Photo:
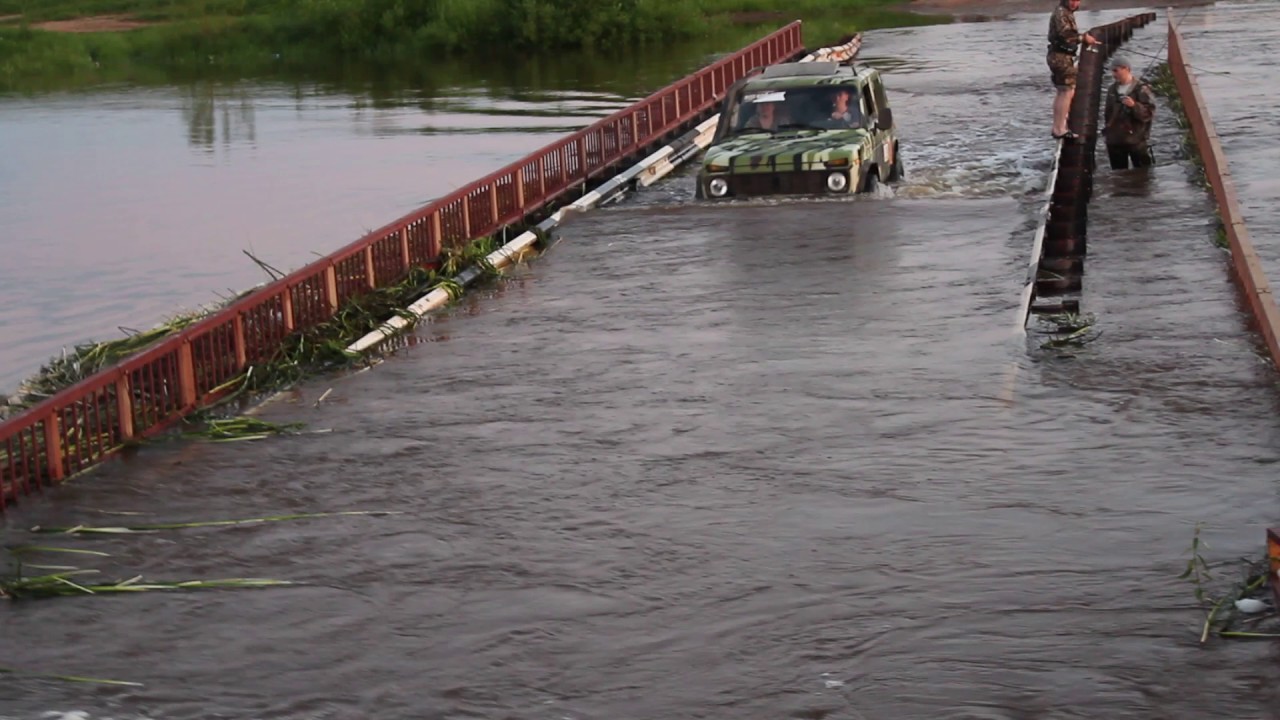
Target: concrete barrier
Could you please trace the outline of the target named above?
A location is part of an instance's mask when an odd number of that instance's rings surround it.
[[[1170,13],[1168,30],[1169,66],[1196,143],[1226,236],[1232,260],[1233,273],[1274,365],[1280,370],[1280,314],[1246,227],[1227,160],[1190,64],[1186,60],[1185,44]]]

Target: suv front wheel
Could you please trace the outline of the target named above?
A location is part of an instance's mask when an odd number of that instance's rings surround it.
[[[905,172],[902,158],[899,147],[895,142],[894,151],[894,157],[889,176],[886,180],[891,182],[900,180],[904,178]]]
[[[875,165],[867,169],[866,177],[863,182],[862,193],[874,193],[878,187],[879,181],[879,170]]]

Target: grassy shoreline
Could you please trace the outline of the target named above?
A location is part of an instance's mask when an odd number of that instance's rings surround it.
[[[442,57],[499,56],[518,62],[524,57],[557,52],[607,54],[641,49],[648,51],[699,38],[720,38],[727,44],[744,42],[795,18],[807,21],[806,42],[823,43],[855,30],[946,22],[950,18],[920,15],[898,9],[895,0],[794,0],[781,12],[773,0],[395,0],[123,0],[0,0],[0,16],[13,16],[0,25],[0,92],[58,89],[98,83],[165,77],[219,77],[274,74],[355,65],[375,68],[430,63]],[[136,29],[104,32],[54,32],[37,28],[42,22],[115,15],[155,24]]]

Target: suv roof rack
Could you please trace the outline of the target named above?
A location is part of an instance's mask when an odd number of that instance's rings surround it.
[[[837,73],[840,66],[838,63],[829,61],[817,61],[804,63],[794,62],[767,66],[760,75],[767,78],[780,77],[828,75]]]

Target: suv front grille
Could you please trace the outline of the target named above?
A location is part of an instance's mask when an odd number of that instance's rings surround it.
[[[751,196],[797,194],[826,194],[826,178],[830,171],[800,171],[802,172],[747,173],[728,176],[729,193],[734,196]]]

